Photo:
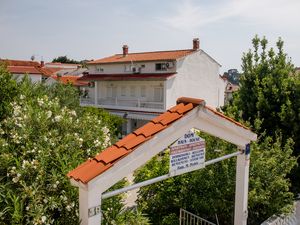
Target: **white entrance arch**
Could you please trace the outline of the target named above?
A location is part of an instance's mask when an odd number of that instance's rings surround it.
[[[67,174],[73,185],[79,187],[79,197],[80,215],[81,223],[85,225],[99,225],[101,220],[101,201],[102,197],[108,197],[109,193],[105,193],[106,190],[144,164],[153,157],[162,151],[192,128],[196,128],[202,131],[227,141],[237,146],[240,151],[231,156],[237,156],[236,177],[235,214],[234,225],[247,225],[248,182],[249,176],[250,150],[248,147],[250,142],[256,140],[257,136],[246,127],[241,124],[206,106],[204,100],[182,97],[177,100],[177,105],[170,109],[108,148],[101,152],[92,159],[88,160]]]

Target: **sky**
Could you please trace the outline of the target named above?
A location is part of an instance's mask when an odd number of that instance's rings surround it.
[[[192,38],[200,38],[200,47],[222,65],[220,74],[232,68],[241,69],[241,59],[243,52],[247,52],[251,47],[251,40],[256,34],[260,37],[266,36],[269,41],[269,46],[275,46],[279,36],[285,41],[285,50],[296,66],[300,66],[300,0],[50,0],[0,0],[0,58],[29,60],[33,54],[36,60],[43,60],[47,62],[58,56],[66,55],[70,58],[78,60],[89,59],[97,59],[122,52],[122,46],[127,43],[130,52],[184,49],[192,48]]]

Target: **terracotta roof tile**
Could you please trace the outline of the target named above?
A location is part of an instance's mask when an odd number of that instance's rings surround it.
[[[72,170],[68,175],[70,177],[71,177],[76,180],[80,180],[81,182],[86,183],[112,166],[112,164],[105,164],[100,162],[100,163],[93,159],[91,160],[89,160],[84,163],[76,170]]]
[[[132,149],[134,148],[145,141],[146,141],[147,138],[142,135],[137,135],[136,137],[126,142],[123,146],[127,149],[130,150],[128,149]]]
[[[194,108],[194,105],[192,103],[188,103],[190,104],[187,104],[182,107],[180,107],[177,111],[177,113],[181,114],[185,114],[184,113],[189,111]]]
[[[154,119],[116,143],[112,146],[99,153],[95,158],[84,163],[68,173],[68,177],[74,179],[83,183],[87,183],[94,178],[99,175],[112,166],[119,160],[134,151],[137,147],[153,137],[157,133],[163,130],[177,120],[196,107],[200,104],[206,104],[202,99],[184,98],[179,98],[177,102],[179,104],[165,112]],[[211,111],[220,116],[234,123],[239,126],[245,127],[239,123],[208,107],[205,108]]]
[[[121,147],[128,142],[137,137],[135,136],[137,135],[130,133],[132,134],[130,134],[126,136],[122,139],[116,143],[114,145],[120,148]]]
[[[94,158],[99,162],[102,161],[107,164],[112,162],[119,158],[128,153],[128,152],[129,151],[124,148],[119,148],[115,146],[111,146],[100,153]]]
[[[19,60],[15,60],[3,59],[1,60],[0,61],[0,62],[4,62],[4,63],[8,65],[6,66],[26,66],[35,67],[40,66],[40,63],[35,61],[31,61]]]
[[[161,115],[165,115],[160,122],[163,125],[167,125],[175,121],[181,117],[182,117],[182,114],[178,114],[177,112],[168,114],[163,114]]]
[[[177,104],[183,103],[186,104],[191,103],[195,106],[202,104],[200,103],[204,103],[206,102],[202,99],[193,98],[185,97],[181,97],[177,99]]]
[[[176,111],[185,105],[182,103],[180,103],[174,106],[169,109],[168,108],[168,112],[173,113],[174,112],[178,112]]]
[[[80,81],[80,76],[62,76],[52,75],[54,76],[50,76],[54,79],[64,84],[71,84],[75,86],[87,86],[88,84],[88,82]]]
[[[166,126],[161,125],[163,124],[150,122],[145,125],[141,127],[135,131],[134,130],[134,134],[138,135],[142,135],[147,138],[148,137],[155,134],[156,133],[164,129]]]
[[[135,62],[156,61],[176,60],[177,59],[186,56],[195,52],[195,50],[191,49],[187,49],[185,50],[162,51],[151,52],[131,53],[127,54],[129,55],[123,56],[123,54],[118,54],[104,58],[93,61],[88,62],[88,64],[97,64],[116,63],[120,63],[129,62],[127,63]]]

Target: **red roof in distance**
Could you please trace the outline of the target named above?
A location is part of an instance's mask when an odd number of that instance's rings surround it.
[[[88,64],[99,64],[118,63],[122,63],[129,62],[127,63],[136,62],[157,61],[165,61],[170,60],[170,61],[178,59],[193,53],[196,51],[192,49],[185,49],[187,50],[183,50],[163,51],[148,52],[134,53],[128,53],[128,54],[124,56],[123,54],[115,54],[115,55],[96,60],[88,62]]]

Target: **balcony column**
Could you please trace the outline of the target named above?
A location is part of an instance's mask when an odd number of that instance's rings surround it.
[[[98,83],[99,82],[95,81],[95,100],[94,104],[97,105],[98,105]]]
[[[127,134],[131,133],[132,129],[132,120],[131,119],[127,119],[127,125],[126,130]]]

